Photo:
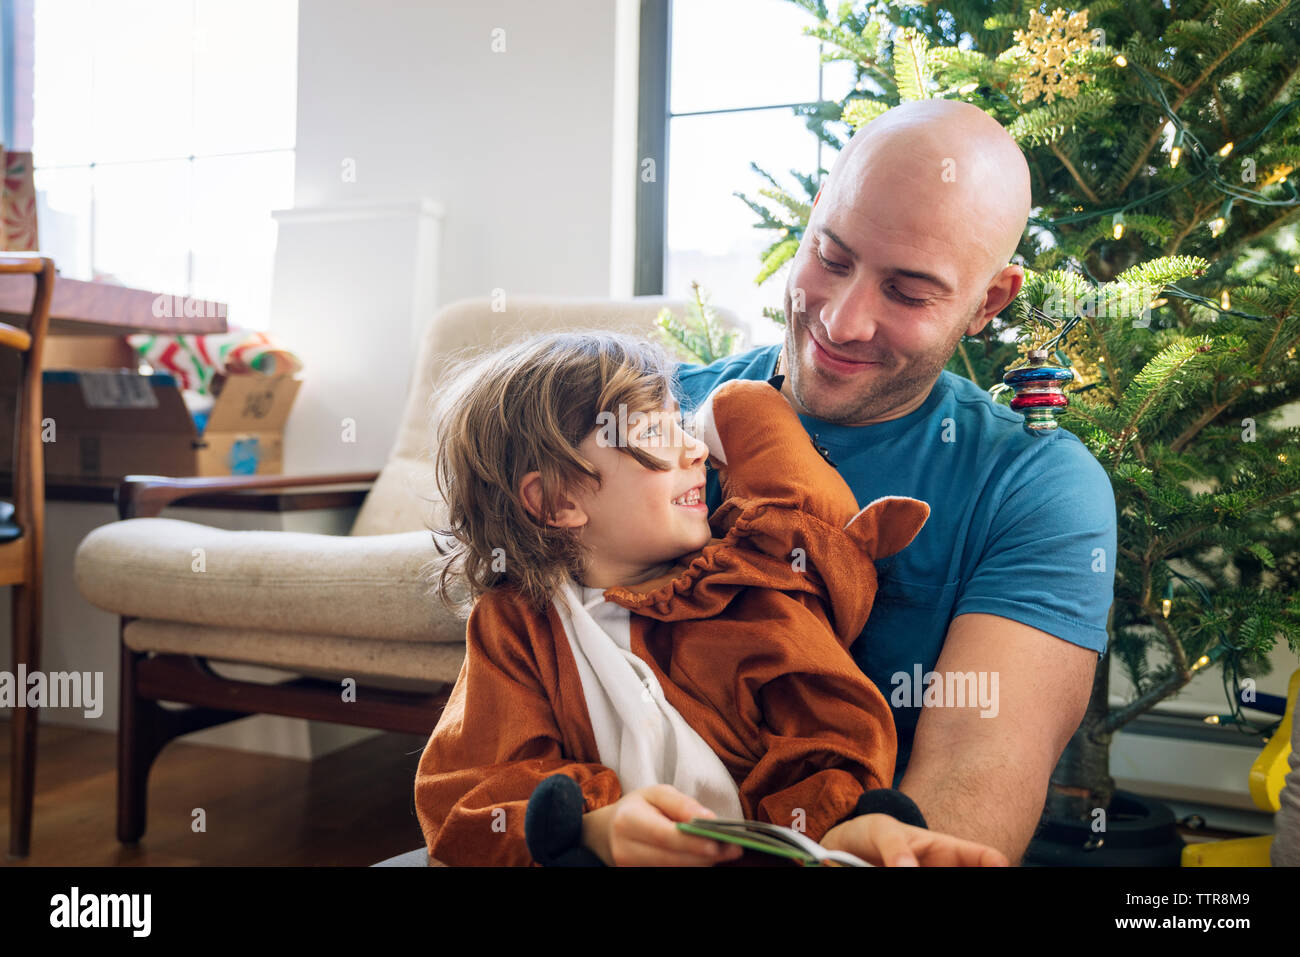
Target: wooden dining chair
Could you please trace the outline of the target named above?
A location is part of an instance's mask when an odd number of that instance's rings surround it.
[[[17,350],[19,360],[14,437],[12,494],[9,501],[0,502],[0,585],[12,586],[12,640],[14,673],[23,665],[29,673],[39,668],[41,637],[44,507],[44,464],[42,438],[42,351],[47,330],[55,272],[51,258],[0,253],[0,276],[27,275],[35,276],[35,293],[26,328],[0,321],[0,348]],[[30,707],[13,707],[10,714],[11,731],[9,855],[26,858],[30,844],[35,777],[37,712]],[[27,689],[18,687],[17,693],[24,696]]]

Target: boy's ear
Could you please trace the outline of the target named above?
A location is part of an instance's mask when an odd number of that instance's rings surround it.
[[[533,471],[526,474],[520,481],[519,496],[524,507],[536,520],[541,521],[542,503],[541,471]],[[587,523],[587,516],[578,504],[566,495],[561,502],[561,506],[548,524],[557,527],[579,527]]]

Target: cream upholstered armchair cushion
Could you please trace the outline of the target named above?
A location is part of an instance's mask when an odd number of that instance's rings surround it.
[[[414,379],[394,447],[347,536],[268,531],[233,531],[160,517],[127,519],[95,530],[78,546],[75,577],[84,598],[102,609],[133,618],[123,628],[123,640],[131,650],[163,652],[260,665],[322,677],[353,676],[397,688],[433,687],[456,679],[463,656],[464,624],[431,595],[422,569],[435,554],[429,529],[440,517],[434,475],[430,402],[450,354],[460,350],[494,348],[535,332],[568,329],[603,329],[649,335],[660,308],[682,304],[656,296],[629,300],[530,298],[509,301],[504,311],[493,311],[490,299],[463,300],[442,308],[425,332]],[[204,549],[204,574],[192,571],[196,547]]]

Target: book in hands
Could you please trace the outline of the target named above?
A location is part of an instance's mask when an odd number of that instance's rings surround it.
[[[792,859],[805,866],[842,866],[869,867],[873,865],[848,852],[828,849],[795,830],[771,823],[743,820],[708,818],[695,818],[686,822],[678,822],[677,827],[683,832]]]

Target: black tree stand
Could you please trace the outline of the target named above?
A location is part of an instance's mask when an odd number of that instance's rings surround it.
[[[1116,790],[1107,813],[1104,832],[1094,833],[1092,818],[1068,820],[1046,817],[1027,849],[1023,862],[1025,866],[1121,867],[1132,866],[1179,867],[1184,842],[1177,832],[1176,820],[1170,808],[1161,802],[1122,790]]]

